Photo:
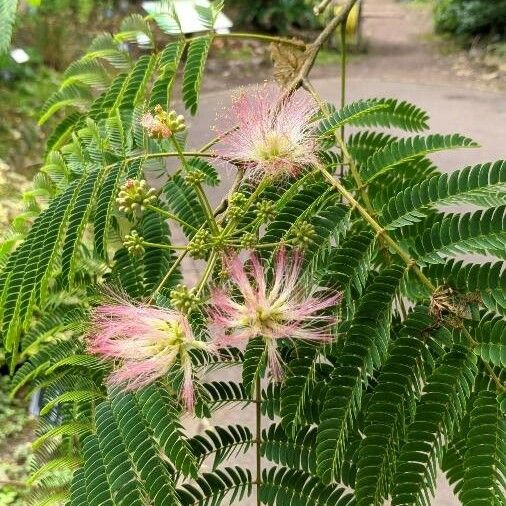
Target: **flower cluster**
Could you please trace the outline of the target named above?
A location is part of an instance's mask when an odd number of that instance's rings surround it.
[[[187,318],[179,311],[134,304],[124,300],[119,300],[115,303],[98,306],[93,312],[89,339],[91,352],[106,358],[121,361],[121,366],[110,375],[108,381],[111,386],[120,385],[126,390],[134,390],[144,387],[162,377],[178,363],[183,372],[181,396],[187,409],[192,410],[194,402],[192,361],[189,352],[193,349],[213,352],[213,345],[196,339]]]
[[[184,131],[186,128],[184,116],[178,114],[174,111],[167,112],[159,105],[157,105],[154,110],[154,114],[148,113],[144,114],[141,119],[141,126],[146,129],[150,137],[158,139],[163,139],[171,137],[176,132]]]
[[[119,210],[126,213],[132,213],[137,215],[143,212],[147,206],[155,202],[157,198],[157,193],[155,189],[148,186],[145,180],[128,179],[121,187],[116,201],[119,207]]]
[[[210,352],[221,347],[240,345],[255,337],[262,337],[265,342],[271,375],[276,381],[282,378],[282,363],[277,347],[277,341],[281,339],[298,339],[325,342],[332,341],[332,327],[336,320],[335,316],[320,313],[340,302],[341,293],[324,296],[318,293],[306,294],[300,282],[302,256],[296,252],[290,259],[282,248],[275,258],[273,281],[269,284],[266,271],[256,254],[250,254],[248,272],[237,254],[229,254],[223,259],[235,290],[226,291],[222,288],[214,288],[208,308],[212,342],[199,341],[195,338],[187,318],[182,312],[125,302],[97,307],[93,314],[90,350],[105,358],[118,359],[123,365],[108,378],[111,385],[122,384],[127,389],[140,388],[163,376],[178,362],[184,373],[182,397],[188,410],[193,407],[192,364],[188,352],[192,349],[200,349]]]
[[[174,310],[134,304],[127,301],[97,307],[93,312],[90,350],[105,358],[119,361],[121,366],[110,375],[109,384],[123,385],[126,390],[140,388],[164,376],[173,368],[181,368],[183,375],[182,399],[189,410],[193,407],[193,375],[190,351],[196,349],[212,352],[220,348],[241,345],[254,338],[263,338],[272,379],[281,380],[283,373],[283,364],[278,348],[278,341],[297,339],[322,342],[331,341],[336,318],[329,310],[341,300],[341,293],[325,294],[314,289],[307,291],[301,281],[303,259],[298,249],[291,256],[281,247],[274,259],[272,276],[254,252],[245,263],[236,253],[227,252],[222,259],[222,267],[230,280],[229,288],[219,287],[212,289],[207,311],[211,341],[202,341],[195,338],[187,316],[201,304],[200,291],[180,284],[172,290],[170,302]],[[315,103],[305,91],[298,91],[287,97],[280,97],[268,85],[240,93],[234,98],[232,107],[237,127],[225,135],[217,147],[219,156],[246,169],[250,175],[260,174],[272,178],[297,175],[305,166],[318,164],[316,152],[317,142],[310,121],[316,110]],[[152,137],[166,138],[185,128],[184,119],[173,111],[168,113],[158,106],[152,114],[144,115],[141,122]],[[138,211],[151,202],[156,194],[142,181],[126,181],[117,200],[124,211]],[[187,246],[189,256],[204,260],[213,247],[218,252],[226,247],[224,234],[213,237],[207,229],[199,229]],[[315,234],[314,226],[307,222],[300,222],[294,230],[290,242],[302,249],[312,241]],[[237,190],[229,199],[230,224],[242,217],[250,199]],[[275,218],[276,204],[267,199],[256,203],[255,214],[260,222],[265,223]],[[143,239],[133,230],[125,239],[125,245],[131,253],[143,253]],[[258,237],[253,232],[244,230],[239,240],[241,248],[252,249],[258,245]],[[186,175],[187,183],[199,185],[205,174],[193,170]]]
[[[283,97],[271,86],[265,85],[243,90],[233,97],[232,104],[232,123],[238,126],[226,134],[216,148],[217,154],[223,159],[246,168],[250,175],[265,175],[273,177],[298,175],[306,165],[315,165],[319,162],[316,154],[317,142],[314,129],[309,121],[317,111],[317,105],[307,92],[300,90],[287,97]]]

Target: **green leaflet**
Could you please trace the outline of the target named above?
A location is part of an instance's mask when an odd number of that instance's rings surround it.
[[[183,225],[182,227],[185,234],[190,238],[195,232],[205,221],[205,217],[204,212],[198,201],[196,193],[193,187],[186,182],[183,177],[177,175],[168,180],[164,186],[162,192],[167,201],[168,205],[172,212],[182,219],[185,223],[191,226]]]
[[[389,171],[393,170],[400,164],[414,158],[424,156],[441,150],[465,147],[475,147],[479,146],[473,140],[457,134],[443,136],[438,134],[433,134],[425,137],[419,136],[404,138],[399,139],[386,145],[383,149],[379,150],[368,159],[363,170],[363,176],[365,180],[371,181]]]
[[[262,480],[263,485],[261,491],[261,497],[262,503],[271,506],[282,504],[293,504],[323,506],[352,506],[354,500],[352,495],[345,492],[344,488],[336,486],[322,484],[318,479],[299,470],[290,469],[285,467],[273,467],[263,471]]]
[[[502,291],[506,291],[506,273],[503,262],[469,263],[463,260],[448,259],[445,263],[435,264],[429,264],[422,268],[423,273],[425,274],[438,285],[446,283],[457,290],[472,292],[477,290],[485,292],[496,289]]]
[[[177,71],[186,43],[183,38],[168,44],[161,54],[159,63],[161,68],[160,74],[154,83],[149,101],[150,107],[154,107],[159,104],[168,109],[170,108],[172,93]]]
[[[405,428],[411,420],[412,406],[420,392],[421,386],[420,379],[425,377],[426,362],[429,352],[426,342],[426,334],[433,324],[433,320],[427,314],[427,308],[418,306],[405,322],[400,336],[394,342],[388,358],[379,375],[376,387],[367,406],[364,431],[365,438],[361,440],[359,450],[358,470],[356,481],[357,506],[368,506],[383,505],[389,493],[389,487],[395,471],[396,459],[405,434]]]
[[[440,454],[442,441],[451,438],[462,418],[477,370],[475,361],[469,351],[457,347],[445,356],[441,364],[428,379],[421,400],[417,406],[414,420],[408,427],[406,440],[399,457],[392,496],[392,506],[412,504],[430,505],[430,498],[434,490],[436,476],[435,472],[437,460]]]
[[[18,0],[6,0],[1,3],[0,8],[0,55],[3,55],[9,48],[17,10]]]
[[[415,239],[414,246],[417,256],[421,261],[429,263],[442,263],[446,255],[453,255],[475,253],[486,255],[492,255],[502,259],[506,259],[506,229],[505,225],[506,215],[506,206],[494,208],[461,214],[455,214],[439,215],[430,228],[424,230],[421,236]],[[421,228],[425,228],[422,224]]]
[[[3,331],[5,335],[5,345],[7,350],[16,352],[19,340],[19,331],[28,325],[34,305],[44,294],[48,278],[53,272],[55,261],[61,246],[61,242],[66,230],[71,209],[78,195],[81,186],[80,182],[76,182],[52,202],[48,209],[43,212],[37,219],[37,224],[32,228],[18,253],[14,255],[14,262],[13,269],[4,287],[3,304]],[[6,272],[10,272],[9,262],[6,267]]]
[[[414,132],[421,131],[427,129],[428,114],[412,104],[394,99],[372,98],[349,103],[339,110],[331,112],[330,117],[323,120],[318,127],[318,135],[325,135],[337,129],[346,124],[350,124],[356,126],[395,127]]]
[[[163,450],[177,470],[187,476],[196,476],[197,472],[195,457],[192,453],[190,445],[184,436],[179,419],[180,413],[174,402],[162,387],[154,385],[146,388],[137,395],[137,400],[144,417],[158,444]]]
[[[205,459],[214,454],[212,469],[214,470],[225,461],[249,450],[253,444],[253,436],[249,427],[240,425],[229,425],[227,426],[215,426],[211,429],[207,429],[203,434],[198,434],[188,441],[193,453],[201,465]]]
[[[203,76],[205,64],[212,40],[212,36],[210,35],[205,37],[197,38],[189,44],[186,63],[184,71],[183,82],[182,86],[183,100],[185,106],[193,116],[197,112],[198,102]]]
[[[265,340],[261,337],[256,337],[249,340],[245,350],[244,357],[242,375],[242,381],[245,391],[252,397],[256,388],[255,383],[257,379],[262,377],[267,367],[267,346]]]
[[[237,467],[227,467],[215,471],[211,473],[204,473],[197,478],[194,484],[184,484],[178,488],[177,493],[181,506],[187,506],[199,504],[217,506],[221,505],[223,500],[228,500],[233,504],[236,500],[239,504],[243,499],[250,496],[253,488],[253,479],[250,471]]]
[[[473,337],[478,344],[473,348],[474,352],[486,362],[488,362],[495,366],[506,367],[506,320],[500,316],[492,313],[485,313],[475,328]]]
[[[386,204],[382,211],[382,221],[388,229],[396,228],[419,221],[426,216],[428,210],[433,206],[446,205],[459,202],[463,202],[478,205],[482,207],[493,207],[506,204],[506,162],[498,160],[498,162],[466,167],[460,171],[449,173],[440,174],[406,189],[399,193]]]
[[[394,266],[381,272],[366,290],[355,313],[336,367],[329,381],[317,437],[317,452],[318,474],[324,483],[330,483],[336,479],[349,435],[361,406],[363,383],[367,384],[367,376],[384,361],[390,332],[391,304],[405,270],[404,267]]]
[[[504,486],[506,478],[506,421],[500,408],[498,395],[489,391],[479,391],[472,406],[470,416],[470,429],[467,435],[467,446],[463,461],[464,472],[462,488],[459,496],[464,506],[477,506],[481,505],[504,506]]]
[[[316,451],[315,447],[316,439],[316,428],[308,426],[299,430],[293,439],[287,436],[282,426],[278,424],[271,424],[268,429],[264,429],[262,436],[262,455],[272,462],[293,469],[297,469],[312,474],[316,474]]]

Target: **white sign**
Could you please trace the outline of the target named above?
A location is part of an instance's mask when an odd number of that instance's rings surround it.
[[[209,8],[211,4],[208,0],[172,0],[170,1],[146,1],[141,4],[144,10],[153,17],[162,30],[169,34],[185,33],[196,33],[209,30],[200,19],[195,6]],[[219,33],[227,33],[233,25],[232,21],[220,11],[213,28]],[[180,24],[180,28],[172,13],[172,8]]]
[[[26,63],[30,58],[28,54],[23,49],[19,48],[10,51],[10,55],[15,62],[19,64]]]

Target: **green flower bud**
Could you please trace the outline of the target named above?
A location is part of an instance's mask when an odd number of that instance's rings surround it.
[[[226,239],[224,235],[220,234],[221,235],[213,236],[212,239],[212,244],[214,248],[219,250],[224,248],[226,245]]]
[[[253,249],[256,245],[258,241],[256,235],[253,233],[246,233],[241,237],[240,242],[240,244],[242,248],[247,249]]]
[[[244,207],[249,199],[242,192],[236,192],[231,195],[229,199],[228,216],[231,220],[235,220],[243,216],[244,212]]]
[[[176,111],[173,110],[166,114],[166,119],[164,118],[167,125],[170,130],[174,133],[186,130],[185,119],[183,115],[178,115]]]
[[[171,303],[173,307],[186,314],[198,306],[200,302],[200,298],[196,294],[194,289],[189,289],[186,285],[178,284],[170,293]]]
[[[197,259],[205,259],[208,253],[212,246],[210,233],[206,230],[199,230],[188,245],[188,251],[191,257]]]
[[[314,226],[306,221],[302,221],[294,226],[294,229],[292,230],[293,244],[301,248],[306,248],[313,240],[316,234]]]
[[[132,229],[131,233],[126,235],[123,242],[124,247],[127,248],[128,253],[134,256],[140,256],[144,254],[145,250],[143,245],[144,239],[142,236],[139,236],[138,232]]]
[[[143,212],[147,205],[151,204],[157,200],[157,194],[156,189],[148,187],[145,180],[138,180],[128,179],[121,187],[116,200],[120,211],[137,215]]]
[[[195,169],[193,169],[187,173],[185,178],[188,183],[192,185],[197,185],[203,183],[205,180],[205,175],[202,171]]]
[[[259,218],[262,222],[266,222],[273,221],[276,215],[276,210],[274,202],[267,200],[262,200],[261,202],[257,203],[256,208],[256,213]]]

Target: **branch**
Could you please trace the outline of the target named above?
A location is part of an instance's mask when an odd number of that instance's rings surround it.
[[[284,95],[288,96],[299,87],[308,76],[313,66],[319,51],[323,45],[332,35],[338,26],[347,19],[349,13],[358,0],[349,0],[343,8],[326,26],[315,40],[315,41],[308,45],[305,52],[305,60],[297,74],[287,87]]]

